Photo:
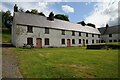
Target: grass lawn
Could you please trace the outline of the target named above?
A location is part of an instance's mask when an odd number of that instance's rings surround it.
[[[8,29],[7,28],[3,28],[2,31],[2,43],[10,43],[11,41],[11,35]],[[0,35],[1,37],[1,33]]]
[[[117,78],[118,76],[118,50],[86,50],[86,48],[84,47],[72,47],[70,48],[53,48],[31,49],[13,48],[10,49],[17,53],[17,54],[19,61],[19,65],[20,71],[22,74],[24,78],[75,78],[96,78]]]

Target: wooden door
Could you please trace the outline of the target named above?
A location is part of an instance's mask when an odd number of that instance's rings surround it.
[[[67,47],[70,47],[71,46],[70,39],[67,39]]]
[[[41,38],[37,38],[36,41],[36,47],[38,48],[42,48],[42,39]]]
[[[83,46],[85,46],[85,39],[83,39]]]

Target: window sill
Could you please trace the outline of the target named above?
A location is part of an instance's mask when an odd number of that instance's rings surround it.
[[[34,33],[32,32],[26,32],[29,33]]]

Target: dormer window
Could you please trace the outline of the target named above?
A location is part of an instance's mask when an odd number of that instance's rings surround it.
[[[33,33],[33,27],[31,26],[27,26],[27,32],[32,33]]]

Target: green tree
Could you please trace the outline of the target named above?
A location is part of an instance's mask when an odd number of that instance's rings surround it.
[[[2,26],[6,26],[9,30],[10,32],[11,30],[11,28],[13,20],[13,16],[11,16],[11,12],[9,10],[5,12],[2,11]]]
[[[28,9],[25,13],[31,13]]]
[[[19,7],[21,8],[17,11],[21,12],[25,12],[23,8]]]
[[[69,17],[67,15],[61,14],[56,14],[54,17],[54,18],[62,20],[69,21]]]
[[[95,28],[95,24],[89,23],[88,23],[85,25],[93,27],[94,28]]]
[[[38,15],[45,16],[43,12],[39,12],[41,13],[38,13]]]
[[[83,21],[76,23],[78,24],[82,24],[80,25],[85,26],[87,24]]]
[[[38,14],[38,10],[34,9],[33,10],[32,8],[31,13],[35,14]]]

